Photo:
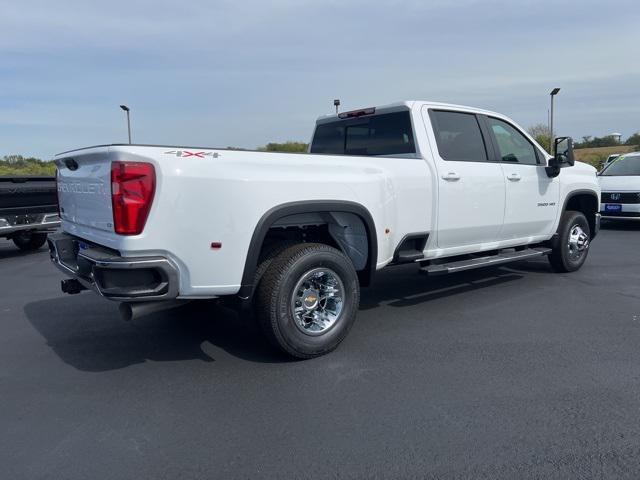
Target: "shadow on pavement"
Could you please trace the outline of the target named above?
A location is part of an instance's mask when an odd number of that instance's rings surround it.
[[[518,272],[529,273],[533,272],[538,273],[545,273],[552,274],[554,273],[548,260],[545,258],[537,261],[529,261],[515,262],[511,264],[507,264],[502,267],[503,270],[513,273],[514,272]]]
[[[25,257],[31,255],[36,255],[47,251],[46,245],[36,250],[32,251],[23,251],[14,245],[13,242],[0,239],[0,260],[19,257]]]
[[[447,275],[429,276],[418,274],[418,265],[392,267],[377,276],[372,287],[362,290],[360,310],[366,310],[376,308],[382,303],[395,307],[408,307],[435,300],[498,285],[520,279],[524,276],[497,267],[476,269]],[[518,262],[521,264],[530,262]]]
[[[89,292],[78,295],[61,297],[29,303],[24,308],[27,318],[55,352],[64,362],[82,371],[99,372],[123,368],[148,361],[172,361],[199,360],[203,362],[215,362],[214,358],[203,348],[208,342],[234,356],[251,362],[278,363],[292,361],[268,345],[256,325],[248,319],[240,317],[233,311],[210,302],[194,302],[183,307],[154,314],[129,322],[122,320],[118,312],[117,303],[102,300]],[[378,275],[373,287],[363,290],[360,310],[374,309],[382,303],[396,307],[407,307],[480,289],[488,288],[520,279],[522,275],[499,268],[482,269],[436,277],[418,275],[416,266],[411,265],[391,268]],[[532,262],[519,262],[526,265]]]
[[[205,351],[207,341],[239,358],[254,362],[275,363],[290,361],[268,345],[256,327],[247,320],[240,318],[232,311],[207,302],[195,302],[180,308],[161,312],[128,322],[121,319],[117,309],[117,303],[103,300],[90,293],[35,302],[25,305],[24,311],[29,321],[45,339],[47,343],[64,362],[82,371],[99,372],[122,368],[147,361],[173,361],[196,360],[207,362],[216,361]]]

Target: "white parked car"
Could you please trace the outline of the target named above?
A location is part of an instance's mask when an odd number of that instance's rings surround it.
[[[52,261],[71,278],[62,283],[67,294],[91,288],[107,299],[120,301],[126,318],[169,307],[177,302],[225,297],[254,308],[267,339],[293,357],[308,358],[329,352],[341,342],[353,324],[359,304],[360,287],[369,285],[379,269],[406,263],[418,264],[423,274],[442,274],[547,255],[554,270],[567,273],[582,267],[599,226],[599,190],[594,167],[574,161],[571,139],[557,139],[552,158],[521,128],[504,115],[469,107],[418,101],[410,101],[319,117],[308,154],[238,151],[210,148],[110,144],[57,154],[59,202],[64,233],[49,238]]]
[[[601,189],[601,213],[603,218],[617,220],[640,220],[640,151],[621,155],[606,167],[598,176]]]

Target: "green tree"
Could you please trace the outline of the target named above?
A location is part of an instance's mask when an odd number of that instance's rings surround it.
[[[613,136],[595,137],[589,136],[583,136],[583,142],[579,142],[574,144],[575,148],[594,148],[603,147],[616,146],[620,144]]]
[[[260,151],[277,152],[285,152],[302,153],[307,152],[308,147],[307,143],[292,141],[288,141],[284,143],[280,143],[270,142],[266,146],[259,148]]]
[[[551,137],[550,132],[548,126],[541,124],[537,124],[532,126],[527,129],[528,133],[548,152],[552,151],[550,145],[551,141],[550,139]]]
[[[626,145],[640,145],[640,132],[639,132],[630,136],[625,142]]]
[[[0,176],[42,175],[43,176],[55,175],[56,168],[54,163],[49,161],[43,161],[40,159],[32,157],[27,157],[13,154],[15,155],[6,155],[0,159]]]

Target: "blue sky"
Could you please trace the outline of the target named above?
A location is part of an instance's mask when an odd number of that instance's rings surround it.
[[[547,121],[548,93],[555,85],[563,88],[556,101],[556,132],[579,139],[584,135],[602,135],[617,131],[626,136],[640,130],[640,3],[633,1],[594,2],[508,1],[275,0],[271,1],[66,1],[0,0],[0,155],[16,153],[47,158],[60,151],[80,146],[126,141],[126,120],[118,105],[124,102],[131,107],[134,142],[208,146],[256,147],[271,141],[308,140],[316,116],[333,111],[332,100],[341,97],[345,110],[412,98],[474,105],[506,113],[525,127]]]

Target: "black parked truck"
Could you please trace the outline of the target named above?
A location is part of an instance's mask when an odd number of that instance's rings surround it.
[[[0,238],[11,239],[18,248],[26,251],[38,249],[43,246],[46,241],[48,233],[54,231],[60,224],[60,219],[58,213],[56,184],[55,177],[45,176],[0,176]]]

